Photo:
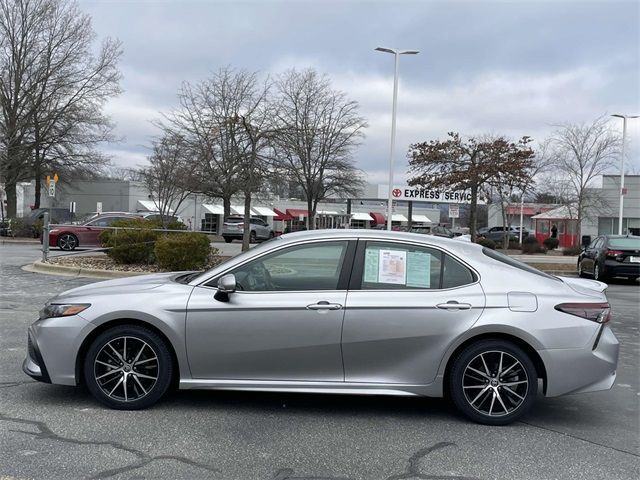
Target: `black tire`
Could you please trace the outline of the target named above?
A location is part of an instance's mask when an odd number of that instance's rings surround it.
[[[454,359],[448,381],[448,394],[460,412],[475,422],[488,425],[504,425],[514,422],[530,410],[536,398],[538,381],[534,364],[526,353],[519,347],[509,341],[488,339],[479,341],[467,347]],[[497,375],[501,359],[505,376],[501,378]],[[477,367],[481,368],[480,375]]]
[[[256,243],[257,239],[256,232],[254,231],[252,231],[250,232],[249,243]]]
[[[581,278],[585,278],[586,276],[586,275],[583,270],[582,261],[579,261],[577,266],[578,276]]]
[[[595,263],[594,264],[593,274],[593,278],[598,281],[605,282],[606,280],[606,276],[602,271],[602,270],[600,266],[597,262]]]
[[[273,239],[274,237],[274,232],[272,231],[270,231],[269,235],[269,239]]]
[[[122,410],[133,410],[146,408],[156,403],[164,394],[170,386],[174,368],[172,357],[164,340],[156,333],[146,328],[134,325],[124,325],[111,328],[99,335],[90,346],[84,360],[84,377],[88,390],[98,401],[111,408]],[[109,347],[112,346],[121,358],[124,351],[124,359],[129,361],[123,363]]]
[[[67,251],[71,251],[76,249],[79,243],[78,238],[73,234],[69,233],[65,233],[60,235],[57,241],[57,246],[62,250]]]
[[[224,237],[225,242],[227,243],[231,243],[233,240],[233,238],[229,237]]]

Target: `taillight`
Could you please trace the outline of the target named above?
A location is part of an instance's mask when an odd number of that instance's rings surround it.
[[[613,258],[614,258],[620,255],[623,255],[624,252],[616,250],[612,250],[608,249],[606,253],[606,257]]]
[[[611,317],[611,309],[609,303],[565,303],[554,306],[554,308],[559,311],[569,314],[574,315],[599,323],[607,323]]]

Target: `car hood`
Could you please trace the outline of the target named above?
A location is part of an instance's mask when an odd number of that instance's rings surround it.
[[[604,290],[609,287],[607,284],[596,280],[566,277],[558,277],[573,290],[580,294],[597,297],[601,297]]]
[[[58,303],[61,301],[68,301],[77,297],[89,297],[124,294],[129,294],[153,289],[170,282],[182,273],[170,272],[123,278],[98,282],[68,290],[51,299],[48,303]]]

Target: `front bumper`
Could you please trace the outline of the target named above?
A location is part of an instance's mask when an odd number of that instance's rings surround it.
[[[30,330],[28,331],[27,348],[27,356],[23,363],[22,368],[25,373],[36,380],[48,383],[52,383],[43,359],[36,342],[34,341]]]
[[[538,351],[545,365],[547,376],[545,395],[549,397],[572,393],[580,393],[607,390],[613,386],[616,376],[619,352],[619,343],[609,326],[604,324],[592,337],[585,347],[573,349],[551,349]]]
[[[76,359],[83,341],[95,326],[79,315],[72,316],[44,319],[36,321],[28,328],[27,355],[22,366],[24,372],[32,378],[49,383],[68,385],[77,385],[76,370]]]

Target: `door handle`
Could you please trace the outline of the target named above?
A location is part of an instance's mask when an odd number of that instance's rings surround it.
[[[340,304],[335,303],[331,303],[327,301],[321,301],[317,303],[309,305],[306,308],[310,310],[338,310],[342,308],[342,305]]]
[[[445,303],[436,304],[436,308],[440,309],[451,310],[468,310],[472,308],[471,304],[465,303],[460,303],[456,301],[449,301]]]

